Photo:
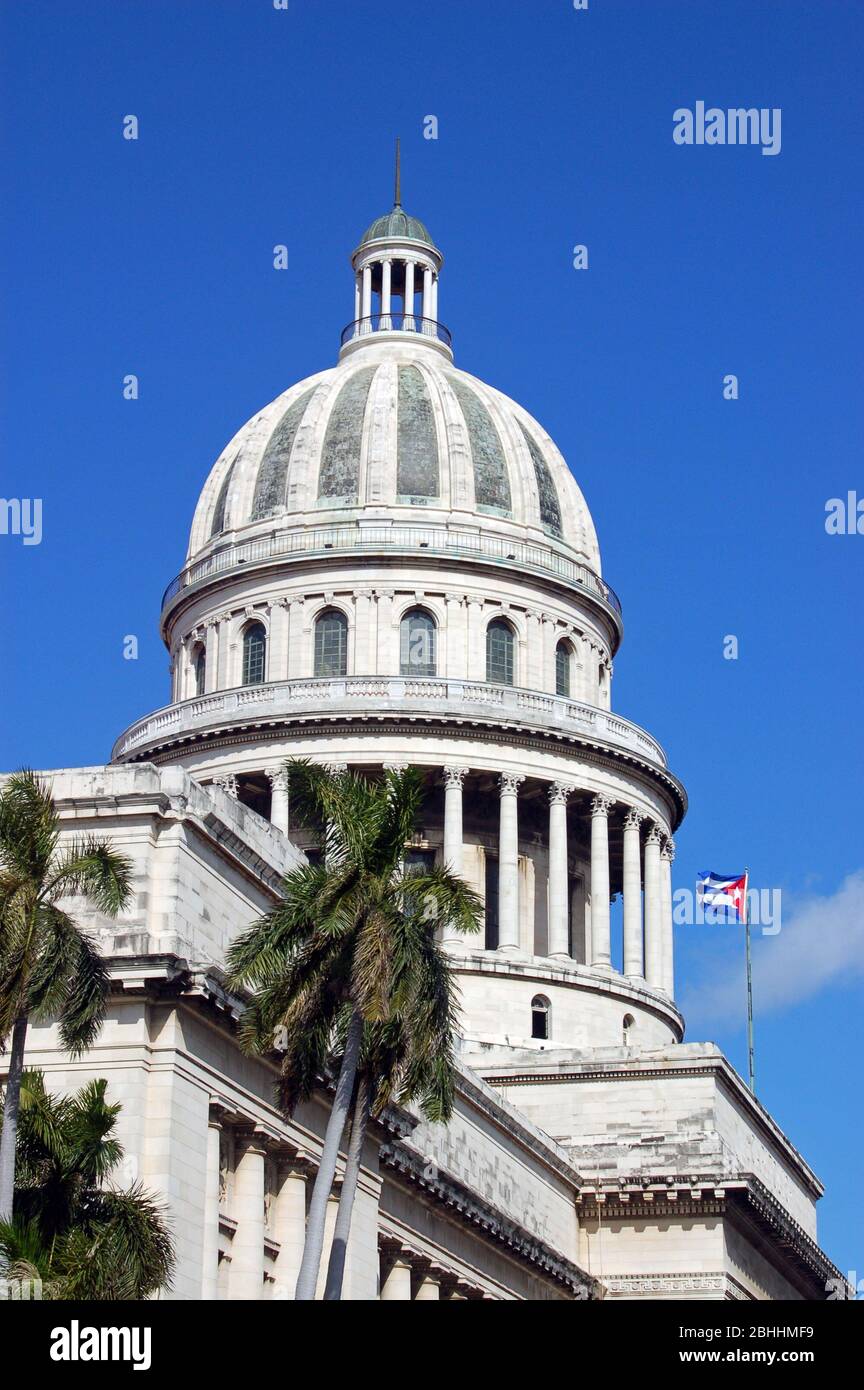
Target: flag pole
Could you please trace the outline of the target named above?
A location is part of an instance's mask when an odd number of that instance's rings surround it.
[[[755,1095],[755,1059],[754,1044],[751,945],[750,924],[748,906],[749,867],[745,871],[744,908],[746,967],[747,1009],[748,1074],[750,1091]]]

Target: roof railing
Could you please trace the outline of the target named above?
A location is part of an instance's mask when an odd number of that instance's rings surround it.
[[[407,332],[434,339],[443,343],[448,348],[452,347],[452,336],[449,329],[440,322],[402,311],[391,310],[387,313],[378,312],[352,321],[342,330],[340,342],[342,346],[352,341],[381,332]]]

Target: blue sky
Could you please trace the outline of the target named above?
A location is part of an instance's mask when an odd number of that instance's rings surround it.
[[[5,496],[43,498],[43,544],[0,535],[4,719],[0,765],[62,766],[106,761],[116,733],[169,695],[156,617],[163,587],[181,566],[197,491],[223,444],[250,415],[294,381],[332,363],[354,300],[347,256],[367,223],[390,206],[393,135],[402,135],[404,205],[427,222],[446,256],[439,315],[453,330],[458,364],[519,399],[553,434],[585,492],[599,531],[606,576],[623,598],[626,631],[615,674],[614,706],[659,736],[690,793],[691,811],[678,837],[675,886],[691,887],[697,868],[751,869],[754,883],[783,890],[783,931],[755,941],[759,1094],[829,1187],[820,1209],[820,1238],[840,1267],[864,1272],[864,1239],[852,1186],[860,1164],[859,1024],[864,956],[861,687],[862,536],[826,536],[825,501],[864,487],[861,459],[861,65],[864,11],[854,0],[591,0],[586,13],[561,0],[428,4],[291,0],[285,13],[266,0],[45,0],[0,10],[0,142],[3,170],[0,432]],[[740,934],[729,928],[680,928],[676,960],[690,1038],[713,1037],[745,1071]],[[672,112],[697,103],[782,109],[782,151],[772,158],[751,147],[674,145]],[[272,269],[273,244],[289,246],[288,271]],[[123,401],[122,378],[139,375],[140,399]],[[140,139],[122,140],[122,117],[138,115]],[[589,269],[572,269],[574,244],[589,246]],[[123,661],[123,637],[138,635],[139,660]],[[739,400],[723,400],[725,374],[739,376]],[[723,660],[725,635],[739,638],[739,659]],[[439,118],[438,140],[422,138],[427,114]]]

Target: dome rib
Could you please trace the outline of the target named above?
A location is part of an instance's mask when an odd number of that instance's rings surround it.
[[[476,392],[453,374],[447,373],[447,379],[456,396],[465,421],[472,455],[476,505],[481,510],[488,508],[497,514],[512,515],[512,500],[510,482],[503,445],[489,410]]]

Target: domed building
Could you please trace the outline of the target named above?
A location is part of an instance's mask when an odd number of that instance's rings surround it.
[[[300,756],[367,771],[408,763],[424,768],[429,793],[423,827],[411,854],[462,872],[486,901],[486,940],[451,940],[462,973],[466,1036],[481,1043],[655,1045],[680,1041],[684,1026],[673,1002],[671,887],[672,834],[685,811],[685,795],[655,738],[611,710],[612,663],[622,634],[620,601],[603,578],[596,532],[583,495],[551,437],[522,407],[454,365],[450,334],[438,318],[440,254],[424,225],[397,208],[372,224],[353,255],[355,317],[343,332],[338,364],[292,386],[241,428],[217,460],[205,484],[193,519],[186,565],[165,594],[161,626],[173,667],[172,704],[131,726],[114,747],[114,760],[180,764],[201,784],[215,783],[269,818],[305,849],[292,823],[279,768],[287,756]],[[610,899],[624,892],[624,941],[612,941]]]
[[[91,914],[115,980],[110,1017],[95,1049],[72,1065],[49,1026],[31,1029],[30,1057],[61,1088],[103,1074],[123,1107],[124,1139],[139,1178],[165,1198],[176,1227],[175,1298],[291,1298],[302,1249],[308,1182],[316,1167],[330,1100],[325,1087],[288,1122],[273,1104],[276,1058],[245,1058],[235,1040],[240,1006],[224,985],[224,953],[236,933],[277,900],[281,875],[316,849],[293,819],[282,766],[292,756],[375,775],[393,765],[421,767],[427,791],[421,823],[406,861],[447,865],[475,886],[485,906],[484,936],[446,938],[462,994],[458,1105],[447,1127],[394,1107],[369,1133],[348,1253],[345,1296],[364,1299],[822,1298],[837,1273],[815,1242],[819,1180],[713,1044],[686,1043],[674,992],[671,874],[676,834],[687,797],[653,735],[612,710],[612,667],[622,636],[621,604],[602,572],[596,531],[580,488],[549,434],[523,407],[455,365],[451,337],[438,312],[443,257],[424,224],[395,207],[371,225],[352,255],[355,300],[336,364],[290,387],[241,428],[214,463],[195,510],[185,565],[164,593],[160,626],[171,660],[170,703],[132,724],[116,742],[110,766],[51,773],[67,832],[108,833],[135,862],[135,902],[116,923]]]

